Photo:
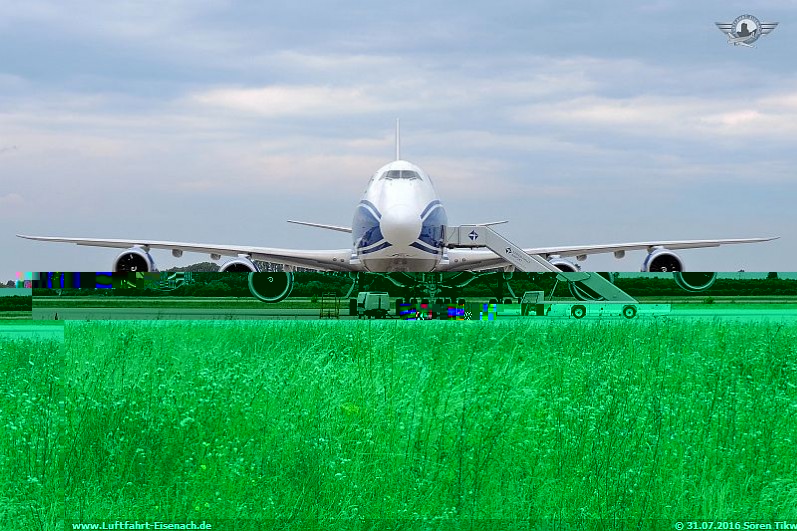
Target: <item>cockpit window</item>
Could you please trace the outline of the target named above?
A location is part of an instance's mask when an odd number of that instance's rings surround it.
[[[421,179],[417,172],[406,170],[390,170],[385,172],[382,176],[383,179],[393,180],[394,179],[419,180]]]

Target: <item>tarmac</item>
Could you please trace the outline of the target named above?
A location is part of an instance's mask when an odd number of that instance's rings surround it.
[[[259,309],[167,308],[33,308],[33,320],[306,320],[319,319],[319,309],[284,309],[277,304]],[[662,319],[685,320],[724,320],[752,322],[756,321],[773,322],[797,322],[797,309],[767,309],[765,304],[762,308],[739,308],[732,305],[719,305],[715,308],[674,308],[668,313],[654,317],[639,315],[633,320]],[[515,317],[508,320],[576,320],[568,315],[555,317],[540,317],[533,315],[526,317]],[[340,311],[339,320],[351,320],[358,317],[348,315],[348,308]],[[610,317],[602,316],[601,320],[615,320],[626,321],[622,316]],[[587,315],[582,321],[593,321],[598,318]],[[337,320],[333,317],[324,320]],[[499,320],[505,320],[499,316]]]
[[[244,309],[182,308],[44,308],[33,310],[33,320],[55,320],[250,320],[265,319],[304,320],[319,319],[320,313],[318,309],[281,309],[275,306],[262,309]],[[347,311],[341,311],[339,319],[356,319],[358,316],[349,316]]]

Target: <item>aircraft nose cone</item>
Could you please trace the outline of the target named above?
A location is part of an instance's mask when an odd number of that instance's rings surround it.
[[[420,234],[422,224],[419,214],[413,209],[406,205],[396,205],[384,211],[380,223],[381,231],[386,240],[395,246],[407,246],[416,241]]]

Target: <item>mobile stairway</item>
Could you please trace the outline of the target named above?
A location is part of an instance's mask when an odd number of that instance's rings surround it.
[[[543,256],[528,254],[520,247],[511,242],[487,225],[462,225],[446,227],[445,236],[445,245],[449,248],[487,248],[510,263],[517,270],[524,272],[551,272],[557,274],[557,279],[565,281],[575,286],[577,292],[594,301],[604,301],[634,305],[639,302],[599,274],[591,272],[564,272],[553,265]]]

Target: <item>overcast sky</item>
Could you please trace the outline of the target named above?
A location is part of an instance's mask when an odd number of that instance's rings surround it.
[[[402,119],[402,155],[432,175],[453,224],[509,219],[499,230],[523,247],[650,240],[782,236],[773,243],[682,252],[688,270],[789,271],[797,261],[797,62],[797,3],[791,0],[678,2],[652,1],[572,3],[523,1],[285,2],[202,1],[46,2],[32,0],[4,6],[0,25],[0,279],[11,279],[21,270],[107,270],[118,251],[20,240],[14,233],[84,237],[139,238],[297,248],[347,248],[352,244],[347,234],[286,224],[287,218],[348,225],[365,184],[376,169],[393,158],[394,118]],[[729,22],[747,11],[764,22],[780,22],[774,32],[759,39],[755,49],[730,46],[713,22]],[[629,253],[625,259],[591,256],[583,266],[600,270],[637,271],[645,253]],[[161,268],[207,260],[203,255],[152,253]]]

